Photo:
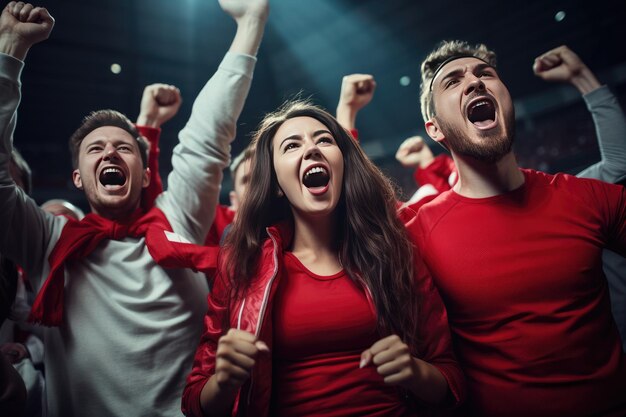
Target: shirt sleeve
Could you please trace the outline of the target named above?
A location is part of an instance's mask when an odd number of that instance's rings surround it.
[[[228,52],[214,75],[207,83],[194,102],[190,119],[179,135],[179,143],[174,149],[172,159],[173,170],[168,177],[168,190],[157,198],[156,204],[166,215],[174,231],[196,244],[202,244],[211,225],[218,202],[224,168],[228,166],[230,159],[230,143],[235,138],[236,124],[249,90],[256,58],[252,56]]]
[[[622,257],[626,257],[626,187],[610,184],[601,184],[609,187],[602,193],[608,207],[605,208],[607,215],[607,248],[621,255]]]
[[[616,98],[606,86],[601,87],[583,96],[588,109],[591,113],[594,123],[601,156],[601,161],[587,168],[578,174],[578,177],[599,179],[606,182],[615,183],[626,179],[626,118]]]
[[[149,143],[148,164],[150,171],[150,183],[148,187],[143,190],[141,206],[147,211],[152,208],[157,197],[163,190],[162,180],[159,173],[159,159],[160,153],[159,142],[161,131],[162,129],[148,126],[135,125],[139,132]]]
[[[31,281],[34,288],[39,288],[42,276],[47,272],[47,255],[56,242],[67,219],[62,216],[54,216],[41,210],[33,199],[27,196],[24,191],[17,187],[10,174],[9,165],[12,149],[13,135],[17,118],[17,107],[20,101],[20,76],[24,63],[7,54],[0,54],[0,231],[0,253],[22,267]]]
[[[415,267],[416,273],[417,295],[419,301],[418,320],[419,337],[422,342],[418,351],[421,359],[429,363],[438,369],[447,381],[449,389],[449,394],[443,406],[455,407],[462,403],[466,396],[466,383],[464,375],[457,361],[453,350],[447,314],[445,307],[439,293],[434,284],[430,274],[416,247],[415,249]]]
[[[414,173],[414,178],[419,186],[431,185],[440,193],[444,192],[450,189],[451,185],[449,181],[450,177],[455,170],[454,162],[451,157],[445,154],[440,154],[425,168],[417,167]]]
[[[585,222],[592,233],[590,238],[599,246],[616,252],[626,258],[626,187],[592,179],[580,179],[564,174],[556,174],[553,180],[559,186],[568,191],[575,202],[584,213],[580,221]]]

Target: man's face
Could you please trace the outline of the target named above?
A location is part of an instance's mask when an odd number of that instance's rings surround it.
[[[84,190],[88,201],[93,212],[105,217],[114,219],[130,215],[139,205],[142,189],[149,185],[149,169],[144,169],[139,147],[135,138],[121,128],[110,126],[106,126],[95,129],[84,138],[80,145],[78,157],[78,168],[73,173],[73,180],[76,187]]]
[[[231,208],[236,211],[241,204],[245,196],[250,178],[251,162],[252,162],[251,157],[241,162],[235,171],[235,176],[233,184],[233,190],[230,194]]]
[[[514,110],[510,94],[493,67],[478,59],[470,57],[465,57],[449,62],[437,73],[432,85],[435,116],[425,124],[431,138],[446,145],[453,154],[468,156],[484,162],[496,162],[511,151],[515,128]]]

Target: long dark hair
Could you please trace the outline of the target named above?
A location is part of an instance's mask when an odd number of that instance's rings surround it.
[[[355,281],[362,280],[371,291],[378,315],[377,320],[379,329],[384,333],[397,333],[413,347],[417,346],[416,321],[417,294],[414,289],[413,249],[404,226],[397,216],[396,201],[393,185],[369,159],[355,141],[328,112],[306,101],[288,101],[275,112],[266,116],[254,136],[253,143],[255,150],[247,193],[238,211],[237,218],[225,242],[225,269],[228,281],[233,285],[233,297],[242,297],[258,267],[263,241],[267,238],[266,227],[285,220],[293,220],[288,198],[278,196],[278,185],[273,162],[273,139],[278,128],[288,119],[305,116],[318,120],[329,129],[343,154],[344,166],[342,193],[337,207],[338,247],[340,259],[347,274]]]

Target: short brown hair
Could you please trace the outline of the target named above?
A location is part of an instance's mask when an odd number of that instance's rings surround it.
[[[231,175],[233,182],[237,171],[243,162],[250,160],[254,155],[255,148],[254,148],[253,144],[249,144],[244,150],[233,159],[229,167]]]
[[[107,109],[92,112],[84,118],[80,126],[71,136],[69,142],[69,146],[71,154],[73,167],[74,169],[78,168],[78,158],[80,146],[83,140],[89,133],[98,128],[108,126],[118,127],[124,130],[137,140],[144,169],[148,166],[148,143],[139,134],[135,126],[126,116],[119,112],[114,110]]]
[[[425,122],[431,119],[435,114],[431,85],[436,72],[443,63],[455,57],[472,56],[484,61],[491,66],[496,68],[496,55],[494,51],[490,50],[483,44],[479,44],[472,46],[466,42],[457,40],[453,41],[443,41],[428,55],[421,65],[421,73],[422,79],[420,93],[421,112]]]

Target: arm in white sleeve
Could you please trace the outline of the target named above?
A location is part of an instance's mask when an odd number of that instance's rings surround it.
[[[180,142],[174,149],[172,160],[173,171],[168,175],[168,190],[157,199],[157,206],[163,210],[175,231],[194,243],[203,243],[213,219],[215,207],[218,203],[223,171],[230,161],[230,144],[235,137],[237,120],[240,114],[249,90],[256,58],[249,55],[228,52],[216,72],[196,98],[189,121],[179,135]]]
[[[626,118],[616,98],[605,85],[583,96],[587,106],[592,115],[594,122],[601,155],[601,161],[585,169],[576,175],[579,177],[592,178],[611,183],[615,183],[626,179]]]
[[[34,287],[38,288],[49,247],[54,244],[66,220],[61,218],[57,218],[42,211],[33,200],[24,193],[15,183],[10,175],[9,164],[12,148],[12,138],[17,118],[17,109],[20,99],[20,74],[23,67],[23,62],[9,55],[0,53],[0,231],[0,253],[24,268],[33,283]]]

